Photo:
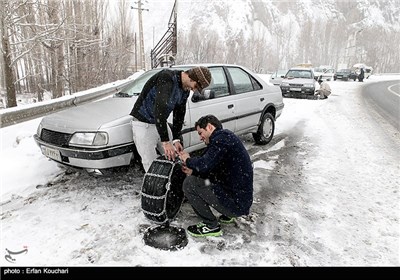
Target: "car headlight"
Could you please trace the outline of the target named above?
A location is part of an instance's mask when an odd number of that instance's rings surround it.
[[[289,83],[285,82],[281,82],[281,86],[289,86]]]
[[[41,123],[40,123],[37,129],[37,133],[38,137],[41,137],[42,125]]]
[[[94,133],[88,132],[84,133],[80,132],[81,133],[74,133],[69,142],[69,143],[74,145],[95,146],[99,146],[106,145],[108,142],[108,134],[105,132],[98,132]]]
[[[314,86],[314,84],[304,84],[304,87],[311,88],[315,87]]]

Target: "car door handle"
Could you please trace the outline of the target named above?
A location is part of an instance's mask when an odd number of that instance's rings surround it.
[[[232,105],[231,103],[229,106],[228,104],[228,109],[230,109],[234,107],[233,103]]]
[[[260,98],[261,103],[263,100],[264,102],[264,98]]]

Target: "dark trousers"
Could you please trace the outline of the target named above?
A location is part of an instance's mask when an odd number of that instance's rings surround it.
[[[183,185],[183,190],[188,201],[196,213],[208,227],[213,228],[219,224],[218,220],[213,213],[210,207],[214,208],[216,210],[220,213],[226,216],[231,217],[237,216],[233,214],[227,209],[221,205],[218,199],[215,195],[212,188],[213,185],[207,180],[194,176],[189,176],[184,179]]]

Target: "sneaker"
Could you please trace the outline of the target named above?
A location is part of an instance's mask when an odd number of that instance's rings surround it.
[[[224,215],[221,215],[219,218],[219,222],[225,224],[231,224],[235,222],[235,218],[233,217],[231,218]]]
[[[222,234],[222,233],[220,225],[214,228],[210,228],[205,224],[201,222],[195,225],[192,225],[187,228],[187,232],[191,235],[195,237],[206,237],[211,236],[215,237],[223,235]]]

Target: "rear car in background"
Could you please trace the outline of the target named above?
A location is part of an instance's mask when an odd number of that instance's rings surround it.
[[[313,70],[310,68],[297,67],[289,69],[282,81],[280,86],[282,93],[283,97],[306,98],[309,96],[313,96],[315,92],[316,86],[316,82]]]
[[[317,67],[313,69],[314,73],[314,75],[317,79],[317,81],[320,77],[323,81],[330,81],[334,79],[334,76],[335,70],[332,66],[326,65],[322,65],[319,67]]]
[[[57,163],[98,173],[110,173],[114,168],[127,167],[138,162],[138,156],[133,140],[130,112],[144,85],[151,76],[165,68],[157,68],[147,71],[111,97],[98,101],[77,106],[43,117],[34,138],[44,155]],[[194,125],[200,117],[209,114],[213,114],[220,119],[224,127],[238,134],[251,133],[257,144],[265,145],[271,141],[275,130],[275,120],[281,115],[284,105],[282,95],[279,88],[268,83],[256,74],[245,68],[237,65],[221,64],[200,64],[196,65],[176,65],[171,67],[172,70],[186,70],[196,66],[207,66],[212,74],[212,82],[209,87],[203,89],[203,96],[197,92],[191,92],[188,100],[183,129],[181,135],[184,148],[189,152],[200,150],[206,146],[200,139]],[[169,122],[173,119],[171,114]]]
[[[335,70],[332,68],[328,69],[326,69],[325,72],[324,72],[319,76],[317,77],[320,78],[324,81],[333,81],[334,79]]]
[[[273,84],[273,85],[280,86],[280,84],[282,80],[286,74],[288,70],[278,70],[274,72],[273,72],[270,77],[269,82]]]
[[[341,80],[345,81],[352,80],[356,81],[358,75],[354,70],[350,69],[341,69],[337,71],[336,71],[333,77],[334,80]]]
[[[352,70],[356,73],[357,77],[357,79],[360,74],[362,68],[364,71],[364,79],[368,79],[371,76],[373,68],[362,63],[358,63],[354,65],[353,64]]]

